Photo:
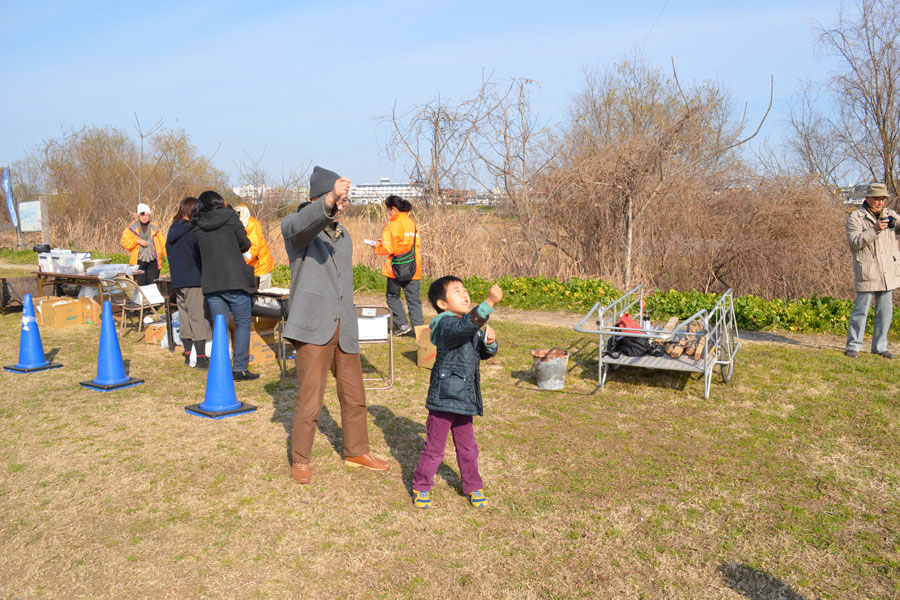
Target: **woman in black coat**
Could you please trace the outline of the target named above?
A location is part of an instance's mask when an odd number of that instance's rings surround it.
[[[196,368],[208,368],[209,362],[206,352],[206,341],[212,337],[201,284],[201,264],[200,254],[190,221],[192,210],[197,202],[197,198],[187,197],[182,200],[168,232],[166,243],[172,285],[175,291],[180,320],[180,333],[183,344],[185,364],[189,366],[192,347],[196,348]]]
[[[213,323],[217,315],[222,314],[227,318],[229,310],[234,317],[235,327],[233,342],[234,355],[232,368],[234,380],[256,379],[260,376],[248,370],[252,296],[256,289],[253,268],[246,263],[242,254],[250,249],[251,243],[237,213],[225,204],[224,200],[217,192],[209,190],[201,194],[193,210],[191,222],[200,252],[203,268],[201,274],[201,286],[207,301]]]

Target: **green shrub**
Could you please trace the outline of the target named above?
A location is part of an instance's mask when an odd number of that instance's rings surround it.
[[[847,330],[849,317],[854,301],[817,296],[791,300],[778,299],[766,300],[754,295],[734,297],[735,317],[739,328],[749,330],[785,330],[799,332],[844,334]],[[653,294],[646,298],[646,306],[654,320],[663,320],[673,316],[684,319],[703,309],[711,309],[719,296],[695,291],[685,292],[670,290]],[[900,314],[895,314],[893,326],[900,325]],[[867,322],[867,328],[871,332],[872,322],[871,318]]]
[[[272,285],[275,287],[290,288],[291,280],[290,268],[286,265],[280,264],[275,266],[272,275]]]

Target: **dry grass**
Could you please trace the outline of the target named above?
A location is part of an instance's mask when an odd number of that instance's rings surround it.
[[[733,384],[714,383],[711,401],[703,401],[701,380],[676,374],[622,369],[613,373],[604,391],[595,391],[596,346],[569,330],[497,321],[502,352],[483,369],[486,414],[476,425],[490,509],[475,512],[462,498],[452,445],[436,480],[434,510],[423,514],[411,505],[408,487],[424,435],[426,371],[413,366],[414,340],[398,339],[396,384],[391,390],[368,393],[372,452],[390,459],[394,468],[386,475],[346,470],[341,463],[338,406],[330,386],[313,453],[313,485],[297,486],[287,476],[288,427],[297,383],[268,364],[260,381],[238,384],[239,399],[260,406],[256,413],[214,422],[185,414],[182,406],[202,400],[204,375],[183,368],[178,357],[126,337],[121,345],[132,375],[147,379],[146,385],[106,394],[80,389],[76,382],[94,377],[98,327],[43,331],[44,346],[65,368],[27,376],[0,372],[0,456],[0,555],[0,597],[96,598],[151,597],[404,598],[426,595],[502,598],[890,598],[900,594],[897,416],[896,381],[900,367],[868,355],[852,363],[836,352],[758,344],[741,351]],[[531,371],[530,349],[556,343],[573,350],[565,391],[538,392]],[[0,364],[16,363],[18,319],[13,314],[0,318]],[[367,346],[363,352],[371,369],[384,368],[384,346]]]
[[[461,273],[489,278],[494,278],[509,273],[508,249],[504,250],[503,246],[506,241],[498,232],[502,230],[502,225],[494,215],[476,212],[467,207],[463,209],[419,210],[412,214],[420,233],[424,273]],[[376,255],[371,247],[362,243],[363,239],[381,239],[383,230],[389,219],[386,213],[372,207],[368,210],[355,210],[341,219],[341,223],[347,227],[354,241],[353,264],[363,264],[380,272],[386,257]],[[270,229],[267,239],[274,258],[277,264],[288,264],[279,222],[275,222]]]

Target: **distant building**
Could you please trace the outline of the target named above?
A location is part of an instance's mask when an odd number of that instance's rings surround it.
[[[237,196],[245,200],[250,200],[254,201],[264,199],[272,189],[265,185],[258,185],[246,184],[239,187],[233,187],[232,190]]]
[[[283,188],[272,188],[265,185],[255,185],[248,184],[238,187],[233,187],[232,191],[243,200],[254,203],[265,202],[271,202],[281,205],[287,204],[307,199],[308,193],[308,187],[300,187],[287,189]]]
[[[473,190],[458,189],[450,188],[445,188],[441,190],[441,197],[444,204],[454,205],[457,204],[464,204],[468,198],[474,196],[475,194]]]
[[[381,204],[389,195],[396,195],[408,200],[416,200],[422,198],[422,192],[420,187],[412,183],[392,183],[388,177],[382,177],[378,183],[371,183],[355,184],[350,186],[349,197],[350,201],[356,204]]]
[[[840,188],[840,194],[842,201],[846,204],[861,205],[865,199],[865,194],[868,188],[868,184],[859,184],[854,186],[849,186]]]
[[[477,193],[471,192],[466,196],[465,204],[470,205],[479,205],[484,206],[498,204],[503,197],[503,193],[498,187],[493,190],[483,190]]]

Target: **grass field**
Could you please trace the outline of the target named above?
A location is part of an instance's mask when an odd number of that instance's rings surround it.
[[[236,383],[239,399],[259,406],[256,413],[217,421],[187,415],[182,407],[202,400],[206,374],[184,368],[178,356],[125,336],[121,348],[129,370],[147,384],[107,394],[80,389],[77,382],[95,377],[98,326],[42,331],[44,350],[65,367],[29,376],[0,372],[0,598],[413,598],[421,596],[501,598],[895,598],[900,596],[900,462],[898,458],[898,364],[866,354],[852,362],[837,352],[758,343],[742,347],[733,382],[725,386],[717,376],[708,401],[700,377],[623,368],[610,374],[606,388],[596,391],[596,343],[567,329],[498,322],[499,356],[483,364],[485,416],[475,422],[490,509],[471,509],[462,495],[452,444],[436,479],[434,508],[426,513],[413,508],[408,489],[423,441],[428,371],[416,367],[414,339],[397,340],[396,381],[393,389],[368,393],[372,451],[394,465],[386,475],[343,468],[338,403],[330,383],[313,454],[313,484],[299,487],[288,478],[288,434],[297,382],[265,364],[260,381]],[[530,349],[556,345],[572,350],[565,390],[538,391],[532,374]],[[19,316],[0,316],[0,365],[18,361]],[[386,346],[364,347],[368,370],[385,370]]]

